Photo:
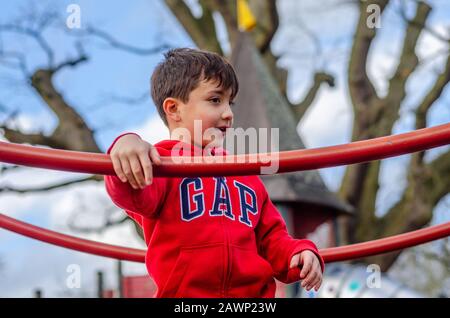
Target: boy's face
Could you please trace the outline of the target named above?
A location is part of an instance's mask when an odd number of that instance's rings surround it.
[[[191,138],[190,142],[199,146],[205,147],[207,145],[217,147],[222,147],[226,131],[226,129],[231,127],[233,122],[233,113],[231,107],[232,101],[230,101],[231,93],[231,88],[226,91],[222,88],[217,86],[217,82],[211,80],[207,81],[203,80],[199,84],[190,94],[188,101],[184,103],[180,101],[178,109],[179,113],[179,121],[177,126],[188,130]]]

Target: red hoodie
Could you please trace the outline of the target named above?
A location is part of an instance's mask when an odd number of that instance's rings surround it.
[[[289,264],[293,255],[305,250],[312,250],[319,258],[323,272],[324,264],[315,245],[309,240],[293,239],[287,232],[284,221],[270,199],[262,181],[256,176],[243,176],[180,178],[155,177],[152,184],[143,189],[134,190],[128,183],[123,183],[117,176],[105,176],[106,189],[114,203],[120,207],[142,227],[146,244],[148,248],[145,260],[148,271],[158,288],[156,297],[274,297],[276,288],[274,277],[284,283],[291,283],[299,280],[299,268],[289,269]],[[179,141],[165,140],[154,144],[161,156],[170,156],[170,151]],[[192,147],[190,152],[180,153],[184,156],[191,156],[193,152]],[[114,142],[108,151],[112,149]]]

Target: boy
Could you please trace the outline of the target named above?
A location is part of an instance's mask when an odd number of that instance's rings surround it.
[[[285,283],[291,283],[300,279],[304,288],[318,290],[321,284],[324,265],[316,247],[311,241],[293,239],[287,233],[285,223],[271,201],[263,184],[257,176],[225,177],[169,178],[152,176],[152,164],[161,164],[160,156],[171,156],[171,151],[182,144],[181,156],[191,156],[212,145],[210,155],[221,155],[220,150],[226,130],[232,126],[233,116],[231,106],[238,91],[238,82],[232,66],[222,57],[214,53],[190,49],[176,49],[168,52],[163,62],[156,67],[151,79],[152,97],[161,117],[171,133],[171,140],[164,140],[152,146],[135,134],[130,133],[119,136],[108,150],[117,176],[105,176],[107,191],[116,205],[126,210],[127,214],[142,226],[147,247],[146,266],[158,288],[156,297],[274,297],[276,285],[273,277]],[[201,121],[202,135],[200,139],[194,137],[194,123],[197,119]]]

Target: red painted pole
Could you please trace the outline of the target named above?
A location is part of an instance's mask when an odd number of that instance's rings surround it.
[[[442,224],[429,227],[422,229],[401,234],[380,239],[366,242],[343,246],[324,249],[320,251],[325,262],[335,262],[361,258],[393,251],[410,247],[446,237],[450,235],[450,221]]]
[[[144,262],[145,258],[145,251],[137,249],[121,247],[78,238],[60,233],[49,230],[26,223],[7,216],[0,213],[0,227],[31,238],[51,244],[91,254],[123,260],[138,262]]]
[[[145,262],[145,250],[121,247],[78,238],[37,227],[1,214],[0,215],[0,227],[13,232],[55,245],[72,249],[91,254],[136,262]],[[330,248],[319,250],[326,263],[355,259],[406,248],[445,237],[450,235],[450,222],[411,232],[372,241],[339,247]]]
[[[450,123],[418,130],[402,134],[377,138],[373,139],[328,147],[287,151],[271,155],[273,159],[277,159],[279,167],[277,173],[314,169],[365,162],[382,159],[450,144]],[[76,172],[99,174],[114,174],[112,164],[109,155],[40,148],[4,142],[0,142],[0,161],[8,163],[34,167]],[[237,175],[260,175],[262,167],[268,167],[272,163],[253,162],[248,155],[239,155],[237,156],[215,157],[207,159],[200,158],[199,162],[183,163],[178,163],[171,157],[162,157],[162,166],[154,166],[154,176],[177,176],[181,177],[188,176]]]

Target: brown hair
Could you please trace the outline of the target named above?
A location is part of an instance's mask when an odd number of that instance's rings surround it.
[[[231,99],[234,99],[239,89],[237,77],[233,68],[229,62],[224,58],[216,53],[194,49],[184,48],[177,48],[169,51],[164,55],[165,60],[158,65],[154,71],[151,78],[151,96],[163,121],[167,126],[167,120],[163,108],[163,103],[166,98],[171,97],[180,99],[185,103],[189,100],[189,95],[198,85],[202,81],[216,80],[219,87],[225,90],[231,89]]]

